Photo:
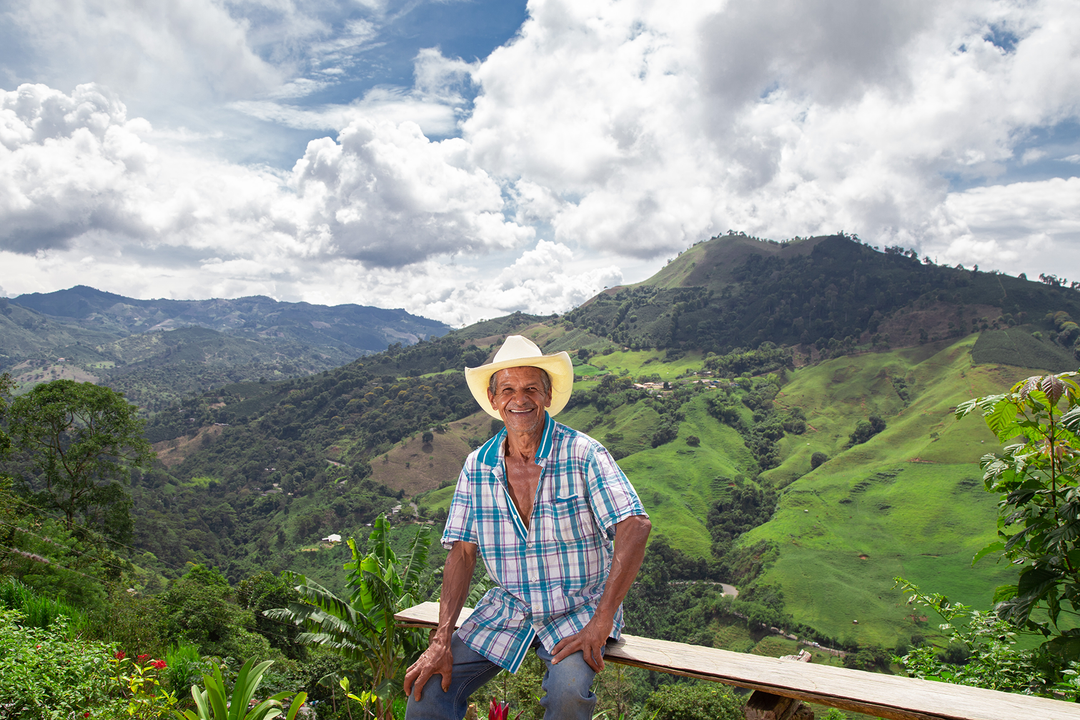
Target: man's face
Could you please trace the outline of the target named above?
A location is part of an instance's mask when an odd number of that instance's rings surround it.
[[[489,390],[488,397],[493,407],[499,414],[509,431],[518,432],[537,432],[543,427],[545,409],[551,405],[551,398],[549,393],[545,391],[542,379],[542,371],[533,367],[517,367],[500,370],[496,374],[496,389],[494,394]]]

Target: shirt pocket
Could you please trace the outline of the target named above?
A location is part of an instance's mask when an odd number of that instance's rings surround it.
[[[556,496],[553,505],[553,519],[555,539],[562,544],[579,544],[588,537],[591,528],[593,524],[587,503],[584,498],[576,494],[563,497]]]

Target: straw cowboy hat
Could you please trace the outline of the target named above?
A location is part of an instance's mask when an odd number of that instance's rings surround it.
[[[512,335],[507,337],[491,363],[475,368],[465,368],[466,381],[473,396],[483,410],[496,419],[502,419],[488,399],[488,390],[490,377],[499,370],[515,367],[534,367],[546,370],[551,380],[552,399],[548,412],[552,417],[565,408],[571,394],[574,376],[572,360],[566,351],[545,356],[535,343],[521,335]]]

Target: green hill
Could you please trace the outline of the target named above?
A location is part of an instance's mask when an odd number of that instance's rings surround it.
[[[976,420],[954,422],[951,408],[972,396],[997,392],[1038,369],[1063,370],[1075,367],[1077,291],[1005,276],[930,265],[895,247],[882,254],[850,238],[834,237],[775,243],[734,235],[696,244],[646,283],[607,291],[562,318],[512,314],[410,345],[396,345],[338,368],[286,381],[236,381],[184,399],[155,415],[147,432],[169,463],[135,487],[138,546],[174,563],[202,557],[237,579],[255,568],[322,568],[317,539],[330,532],[362,535],[364,522],[400,503],[400,515],[411,515],[413,499],[423,519],[439,519],[464,456],[497,428],[468,395],[460,368],[483,364],[509,333],[525,333],[549,352],[568,350],[576,362],[574,396],[560,420],[605,442],[636,485],[655,523],[653,538],[678,552],[679,573],[739,584],[748,599],[770,597],[801,622],[835,639],[889,645],[935,630],[903,607],[891,581],[895,574],[984,608],[1008,570],[986,560],[971,569],[970,557],[994,532],[994,498],[982,491],[977,458],[991,448],[989,435]],[[209,329],[190,329],[174,343],[141,341],[109,350],[133,367],[158,363],[167,348],[177,363],[218,358],[227,369],[243,358],[244,334],[212,335]],[[829,459],[811,471],[815,452]]]
[[[811,430],[801,437],[786,439],[786,460],[763,475],[787,484],[772,520],[744,536],[744,545],[767,540],[778,547],[778,557],[757,582],[783,587],[786,607],[798,619],[834,637],[890,646],[898,639],[931,632],[933,627],[911,614],[892,584],[897,575],[976,607],[989,607],[994,588],[1010,577],[1010,569],[987,559],[972,567],[972,555],[996,537],[996,498],[983,491],[978,459],[997,448],[992,434],[976,418],[957,422],[952,413],[958,403],[974,396],[996,393],[1032,372],[1011,366],[974,364],[971,357],[974,335],[930,354],[907,351],[836,359],[796,372],[779,400],[805,408]],[[887,428],[863,444],[845,447],[855,421],[875,412],[887,421]],[[810,472],[809,454],[824,451],[831,460]],[[893,378],[907,378],[908,402],[894,393]]]
[[[756,347],[764,341],[823,349],[833,343],[868,344],[874,339],[898,346],[967,335],[984,324],[1002,326],[1042,319],[1048,313],[1063,311],[1080,318],[1080,295],[1073,289],[1003,275],[934,265],[899,247],[880,252],[847,236],[818,237],[780,243],[731,234],[694,245],[648,281],[627,287],[610,289],[566,315],[568,322],[632,348],[680,348],[726,353],[738,347]],[[933,309],[946,316],[939,325],[922,323],[927,335],[889,333],[889,318]],[[964,310],[972,308],[981,310],[973,316]]]

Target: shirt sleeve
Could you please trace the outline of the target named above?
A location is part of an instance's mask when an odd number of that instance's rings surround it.
[[[441,541],[443,549],[450,550],[455,542],[463,541],[478,544],[475,532],[473,519],[471,483],[473,462],[471,455],[460,472],[450,507]]]
[[[598,443],[594,442],[586,463],[586,480],[590,503],[598,523],[610,539],[614,538],[614,526],[626,518],[637,515],[648,517],[640,500],[629,480],[607,450]]]

